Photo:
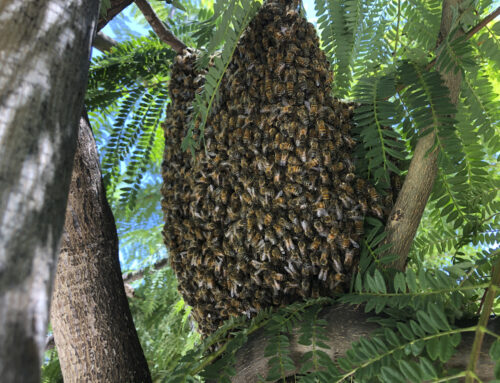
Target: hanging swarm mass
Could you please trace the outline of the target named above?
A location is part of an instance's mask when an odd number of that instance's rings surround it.
[[[303,18],[292,3],[266,2],[241,38],[221,85],[219,105],[208,121],[204,136],[207,150],[199,150],[194,159],[179,147],[185,134],[195,92],[203,84],[203,77],[194,70],[195,55],[189,52],[177,59],[173,67],[170,88],[172,101],[165,126],[166,147],[163,168],[164,185],[162,189],[165,220],[164,238],[179,282],[179,290],[192,310],[202,332],[211,334],[227,317],[245,314],[251,316],[264,307],[284,305],[299,299],[331,294],[343,290],[358,260],[359,241],[363,231],[363,218],[368,213],[382,218],[382,208],[374,188],[356,176],[351,156],[355,143],[350,134],[353,105],[346,105],[330,97],[332,77],[326,57],[321,50],[314,27]]]

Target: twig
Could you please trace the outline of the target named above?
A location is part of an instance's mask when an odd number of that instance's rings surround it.
[[[474,27],[471,29],[466,33],[467,39],[469,39],[476,33],[484,27],[491,21],[497,17],[500,13],[500,8],[499,6],[496,10],[487,16]]]
[[[176,53],[181,54],[183,50],[188,47],[172,33],[159,18],[149,3],[145,0],[135,0],[136,4],[141,11],[148,22],[161,41],[165,43],[171,47]]]
[[[468,383],[473,383],[475,379],[475,372],[480,355],[485,331],[497,292],[500,288],[500,257],[493,266],[491,283],[487,290],[482,312],[478,322],[476,333],[472,347],[469,364],[467,370],[467,376],[465,382]],[[500,252],[496,251],[492,256],[496,255]]]
[[[161,269],[166,266],[167,266],[168,262],[168,258],[165,258],[158,261],[151,266],[146,269],[142,269],[129,273],[123,275],[123,280],[125,284],[127,284],[137,280],[143,278],[146,271],[149,270],[157,270]]]

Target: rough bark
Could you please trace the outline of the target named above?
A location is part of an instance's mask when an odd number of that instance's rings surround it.
[[[337,306],[326,309],[319,317],[327,321],[327,327],[328,339],[321,339],[331,348],[325,351],[333,360],[343,355],[351,348],[351,343],[369,335],[377,328],[376,324],[367,321],[370,316],[361,309],[350,306]],[[233,383],[257,382],[259,375],[266,377],[268,371],[268,357],[264,357],[264,352],[268,339],[262,330],[250,336],[248,343],[236,353],[236,376],[232,378]],[[470,351],[474,340],[474,332],[462,333],[462,340],[453,357],[445,364],[448,369],[454,368],[465,370],[469,362]],[[482,345],[477,371],[482,381],[488,381],[494,379],[494,370],[495,362],[489,358],[488,351],[495,339],[487,335]],[[291,334],[290,343],[291,357],[294,361],[296,366],[300,366],[301,360],[305,353],[311,351],[311,347],[298,344],[298,336],[296,330]],[[491,319],[488,328],[497,334],[500,330],[500,318]],[[296,373],[300,370],[297,368]]]
[[[438,170],[438,150],[428,153],[435,141],[435,134],[431,133],[419,139],[412,158],[405,181],[389,217],[386,227],[387,236],[386,243],[392,243],[392,247],[387,251],[398,256],[398,259],[390,266],[402,271],[405,267],[409,251],[423,214],[424,210],[433,187]],[[452,25],[452,9],[460,4],[463,0],[445,0],[443,4],[441,25],[438,38],[438,46],[450,32]],[[458,99],[461,81],[460,73],[455,74],[451,71],[447,73],[441,73],[445,83],[449,90],[451,102],[456,105]],[[458,31],[454,38],[461,36],[464,32]]]
[[[2,0],[0,4],[0,241],[0,378],[2,382],[39,382],[42,353],[45,347],[45,338],[53,276],[62,232],[79,116],[81,112],[87,79],[91,41],[97,20],[98,0],[85,1],[81,0]]]
[[[88,121],[82,117],[80,127],[66,214],[65,227],[58,264],[51,313],[54,336],[65,382],[112,382],[121,383],[151,382],[150,375],[131,316],[121,274],[118,253],[118,239],[113,215],[107,201],[104,187],[102,182],[97,150]]]

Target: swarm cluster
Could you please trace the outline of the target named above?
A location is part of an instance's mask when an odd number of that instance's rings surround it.
[[[252,315],[264,307],[284,305],[298,299],[326,295],[343,290],[357,262],[360,237],[363,232],[363,218],[367,214],[383,217],[383,209],[375,189],[356,175],[351,156],[355,143],[350,134],[353,105],[344,104],[330,96],[332,78],[313,26],[301,17],[293,2],[266,2],[240,40],[221,87],[219,105],[207,123],[205,134],[205,150],[199,150],[194,158],[179,148],[185,134],[194,95],[203,82],[203,76],[194,70],[195,55],[189,52],[177,59],[173,67],[170,88],[172,101],[165,126],[166,147],[163,168],[163,207],[166,221],[164,236],[179,283],[179,289],[188,304],[194,307],[193,314],[203,332],[211,333],[229,316]]]

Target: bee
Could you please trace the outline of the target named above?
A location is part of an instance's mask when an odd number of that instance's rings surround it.
[[[304,256],[305,258],[307,250],[307,246],[305,242],[302,240],[298,242],[298,249],[303,258]]]
[[[321,252],[320,256],[319,263],[321,266],[327,266],[328,264],[329,254],[327,250],[323,249]]]
[[[351,172],[345,175],[345,180],[348,182],[352,182],[355,178],[355,174]]]
[[[321,217],[329,216],[328,215],[328,213],[326,209],[326,205],[324,201],[323,200],[319,200],[314,204],[315,208],[316,216],[320,218]]]
[[[300,75],[299,74],[297,84],[298,82],[298,87],[300,90],[305,92],[307,89],[307,84],[306,77],[304,75]]]
[[[284,229],[277,221],[273,226],[274,231],[278,237],[283,237],[284,233],[285,235],[285,231]]]
[[[289,197],[293,195],[296,196],[300,195],[302,191],[302,187],[300,185],[296,184],[288,184],[284,186],[283,192]]]
[[[275,153],[278,155],[279,161],[278,160],[279,165],[283,167],[287,165],[287,162],[289,155],[290,152],[288,151],[283,151],[280,153]]]
[[[280,144],[279,146],[280,150],[292,151],[294,148],[292,143],[288,141],[286,141],[281,143]]]
[[[309,105],[310,113],[315,116],[318,114],[318,106],[315,98],[311,98],[309,101]]]
[[[287,175],[291,177],[301,172],[301,167],[297,165],[293,165],[289,164],[287,170]]]
[[[305,165],[308,170],[310,169],[317,168],[320,164],[320,159],[317,157],[312,157],[314,158],[310,158],[305,164]]]
[[[382,219],[383,217],[383,213],[382,208],[378,205],[372,205],[371,208],[371,212],[377,216],[378,218]]]
[[[277,195],[274,200],[275,205],[276,205],[282,208],[286,208],[286,201],[283,195],[281,194]]]
[[[284,34],[278,31],[275,31],[273,35],[275,40],[278,45],[284,42],[285,40],[285,38]]]
[[[274,85],[274,92],[276,96],[280,97],[284,95],[286,90],[284,85],[280,82],[279,82]]]
[[[290,66],[293,62],[294,58],[294,56],[293,52],[289,51],[288,50],[286,57],[285,55],[285,59],[284,59],[286,64]]]
[[[266,82],[265,89],[265,94],[267,98],[268,102],[273,102],[273,97],[274,95],[272,89],[271,82]]]
[[[353,250],[349,250],[345,252],[344,265],[349,268],[353,265],[352,264],[354,256],[354,252]]]
[[[249,128],[245,128],[245,129],[243,133],[243,141],[245,144],[249,144],[251,140],[251,130]]]
[[[307,151],[305,147],[299,147],[298,144],[295,150],[295,152],[300,160],[303,162],[301,163],[305,163],[307,159]],[[297,144],[297,140],[296,143]]]
[[[271,251],[271,258],[276,262],[278,262],[282,260],[282,254],[278,247],[274,245]]]
[[[358,193],[364,193],[365,187],[366,187],[366,183],[364,179],[360,178],[359,177],[356,181],[356,189]]]
[[[279,185],[281,181],[281,173],[279,169],[276,169],[273,175],[273,181],[275,185]]]
[[[287,82],[291,82],[295,83],[297,75],[296,69],[292,67],[288,69],[287,70],[285,74],[285,79]]]
[[[287,233],[284,237],[284,241],[286,250],[289,251],[294,250],[295,248],[295,246],[291,236],[288,234]]]
[[[296,105],[301,105],[303,104],[305,99],[305,95],[304,91],[300,90],[296,92],[295,97],[296,101]]]
[[[297,111],[297,115],[300,121],[303,125],[308,126],[309,124],[309,118],[306,110],[304,107],[300,107]]]
[[[352,187],[348,183],[342,182],[340,184],[340,189],[344,190],[347,194],[352,195],[354,194],[354,191]]]
[[[376,202],[380,199],[379,198],[378,194],[376,190],[373,186],[369,186],[367,190],[368,192],[369,198],[370,196],[371,201]]]
[[[317,221],[314,221],[313,225],[316,230],[320,236],[325,237],[327,237],[328,234],[320,220],[315,220]]]
[[[328,273],[328,269],[324,268],[321,268],[319,273],[318,275],[318,279],[321,281],[325,282],[327,279]],[[319,293],[318,291],[318,295],[319,297]],[[322,266],[326,266],[326,263],[325,265]]]
[[[320,172],[320,178],[323,185],[327,185],[330,184],[330,177],[328,173],[326,171],[322,170]]]
[[[301,56],[297,56],[296,58],[296,62],[301,66],[304,67],[308,67],[309,61],[311,61],[307,58]]]
[[[288,82],[286,82],[286,94],[289,96],[287,97],[292,97],[294,94],[294,83],[290,81]]]
[[[327,242],[331,244],[333,244],[336,239],[337,238],[339,234],[339,230],[337,228],[333,227],[332,227],[327,237]]]
[[[339,162],[334,163],[332,166],[332,171],[336,173],[338,173],[345,169],[344,163],[339,161]]]
[[[327,128],[325,123],[323,120],[319,119],[317,122],[317,127],[319,134],[320,137],[322,138],[326,136],[327,132]]]
[[[341,248],[345,251],[349,248],[350,244],[350,239],[346,234],[342,235],[340,243]]]

